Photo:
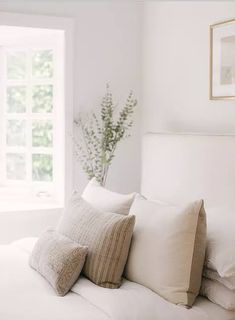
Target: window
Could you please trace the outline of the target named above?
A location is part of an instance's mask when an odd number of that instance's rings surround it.
[[[4,145],[3,143],[5,168],[4,173],[5,181],[44,182],[49,182],[53,181],[53,98],[54,85],[53,76],[54,67],[53,65],[54,55],[52,50],[16,50],[4,48],[3,58],[6,62],[4,65],[5,69],[3,73],[5,76],[3,88],[5,98],[3,116],[4,122],[3,127]]]
[[[63,44],[64,33],[60,30],[39,29],[15,27],[2,27],[8,36],[0,40],[0,94],[1,98],[0,105],[0,135],[1,139],[0,150],[0,193],[3,198],[11,199],[15,198],[33,201],[63,201],[64,183],[64,141],[65,137],[64,100],[64,73]]]

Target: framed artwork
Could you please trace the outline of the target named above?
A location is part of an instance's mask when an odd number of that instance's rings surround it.
[[[234,20],[230,20],[211,25],[210,28],[210,100],[225,99],[235,99],[235,18]]]

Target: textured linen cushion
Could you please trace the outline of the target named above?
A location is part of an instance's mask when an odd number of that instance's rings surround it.
[[[89,203],[94,207],[102,211],[109,212],[117,213],[127,215],[133,202],[136,193],[126,194],[122,194],[110,191],[101,186],[94,177],[87,185],[83,192],[82,197]]]
[[[233,277],[224,278],[226,277],[220,277],[220,276],[216,271],[208,269],[209,268],[204,268],[203,273],[204,277],[209,278],[207,279],[215,280],[219,282],[229,289],[231,290],[235,290],[235,276]]]
[[[79,276],[84,264],[87,253],[87,247],[81,246],[68,238],[52,230],[49,230],[42,234],[42,235],[36,243],[30,257],[29,263],[31,267],[39,272],[51,285],[55,290],[58,295],[63,296],[69,291]]]
[[[118,288],[121,283],[121,278],[128,254],[135,221],[135,216],[126,216],[113,213],[102,212],[94,208],[82,198],[76,195],[74,195],[71,200],[70,204],[63,216],[58,227],[58,231],[84,246],[88,246],[88,255],[82,272],[92,281],[100,286],[108,288]]]
[[[190,204],[184,207],[176,207],[167,205],[163,205],[157,202],[146,200],[138,196],[135,200],[131,208],[130,213],[136,215],[136,224],[125,273],[126,278],[143,285],[151,289],[166,299],[176,304],[191,306],[199,292],[205,251],[206,239],[206,218],[202,200]]]
[[[234,209],[222,208],[212,208],[208,209],[208,228],[207,243],[205,263],[206,268],[214,271],[227,283],[229,288],[235,289],[235,231],[234,233],[235,220]]]
[[[209,279],[203,278],[202,281],[201,289],[200,290],[200,294],[206,297],[211,301],[221,306],[225,309],[230,310],[235,310],[235,291],[227,288],[223,285],[217,281],[214,281]]]

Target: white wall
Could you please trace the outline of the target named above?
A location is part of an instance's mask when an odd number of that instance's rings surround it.
[[[75,56],[74,67],[75,89],[75,115],[82,110],[88,110],[98,104],[105,89],[105,82],[110,81],[113,90],[118,99],[127,95],[129,89],[134,89],[140,102],[136,122],[132,138],[126,141],[120,148],[112,167],[108,181],[108,186],[116,191],[127,192],[139,189],[140,169],[140,119],[143,124],[144,131],[177,131],[223,133],[235,133],[235,101],[209,101],[209,25],[221,20],[226,20],[235,17],[235,3],[228,1],[171,1],[149,1],[144,3],[139,1],[39,1],[19,1],[0,1],[0,11],[73,17],[75,22]],[[81,190],[85,183],[85,178],[76,165],[74,170],[75,176],[75,186]],[[24,215],[24,219],[17,218],[19,235],[28,222],[33,222]],[[9,226],[8,219],[0,220],[0,234]],[[38,223],[45,222],[37,214]],[[141,101],[141,92],[143,88],[143,105]],[[27,234],[32,232],[27,224]],[[142,17],[144,22],[142,31]]]
[[[109,81],[114,94],[121,103],[132,88],[140,101],[140,74],[141,52],[140,48],[141,42],[140,32],[141,24],[141,8],[139,4],[134,2],[86,1],[42,1],[38,0],[32,1],[18,1],[0,1],[0,11],[70,17],[74,19],[75,26],[74,43],[75,52],[74,67],[75,91],[74,98],[74,112],[76,116],[79,111],[88,111],[98,105],[105,90],[106,83]],[[114,160],[107,183],[110,188],[122,192],[131,192],[139,189],[140,167],[140,140],[139,109],[136,114],[136,124],[133,130],[132,138],[124,142],[117,151],[117,156]],[[0,243],[24,236],[37,235],[48,224],[52,224],[59,217],[54,211],[42,212],[11,212],[0,213]],[[84,174],[79,170],[79,166],[75,162],[74,171],[74,184],[77,189],[82,190],[86,182]],[[10,233],[8,228],[13,224]],[[138,108],[142,107],[139,102]]]
[[[144,131],[174,131],[224,133],[235,133],[235,101],[209,101],[209,25],[221,21],[230,19],[235,17],[235,3],[223,1],[178,1],[170,2],[152,1],[145,4],[143,46],[144,50],[143,71],[144,95],[143,113],[144,121]]]
[[[105,92],[106,83],[109,81],[114,94],[118,100],[123,101],[129,92],[130,88],[134,90],[139,100],[140,97],[140,43],[141,9],[139,4],[131,1],[122,2],[98,1],[22,1],[0,1],[0,11],[70,17],[74,18],[75,26],[75,55],[74,68],[75,90],[75,115],[80,111],[96,107],[99,103],[102,96]],[[132,138],[123,143],[123,144],[117,152],[117,157],[114,161],[108,180],[108,186],[116,190],[124,192],[128,192],[139,189],[140,149],[140,139],[138,122],[139,118],[137,114],[136,125],[134,129]],[[76,165],[74,170],[75,176],[75,187],[81,190],[87,181]]]
[[[50,227],[55,228],[60,217],[64,211],[61,209],[39,210],[28,210],[20,211],[17,207],[15,211],[11,212],[11,211],[4,212],[0,212],[0,244],[8,243],[21,238],[40,235],[45,230]]]

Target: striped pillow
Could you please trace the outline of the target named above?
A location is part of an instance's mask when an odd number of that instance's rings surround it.
[[[60,220],[57,230],[61,233],[82,245],[88,247],[88,253],[86,261],[84,265],[83,272],[90,280],[100,286],[108,288],[118,288],[121,283],[121,278],[127,258],[132,235],[135,221],[135,217],[130,215],[129,216],[125,216],[113,213],[102,212],[94,208],[79,196],[74,195],[67,210]]]

